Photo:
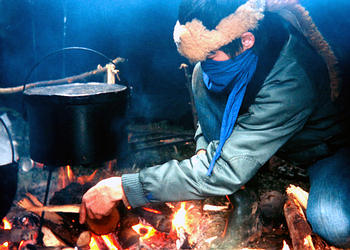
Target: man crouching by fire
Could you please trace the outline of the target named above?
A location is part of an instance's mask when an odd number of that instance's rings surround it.
[[[212,196],[236,195],[241,192],[240,188],[248,182],[257,172],[261,166],[275,154],[299,166],[307,166],[311,185],[307,210],[307,218],[314,232],[333,245],[340,247],[350,247],[350,211],[349,207],[350,175],[350,148],[346,146],[344,125],[341,121],[344,114],[338,111],[335,100],[340,94],[339,78],[335,69],[336,58],[305,10],[296,0],[182,0],[179,9],[178,20],[174,29],[174,39],[179,52],[191,61],[197,63],[193,71],[192,88],[199,121],[195,135],[196,147],[196,154],[189,159],[181,161],[172,160],[164,164],[144,169],[137,173],[124,175],[103,180],[86,192],[83,198],[80,214],[80,222],[84,223],[87,217],[95,219],[108,215],[119,200],[123,200],[126,206],[137,207],[148,203],[202,199]]]

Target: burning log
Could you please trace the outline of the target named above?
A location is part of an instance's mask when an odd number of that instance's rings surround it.
[[[312,236],[312,231],[307,221],[301,206],[296,199],[290,198],[286,201],[284,207],[284,212],[288,227],[292,241],[293,247],[294,250],[302,250],[315,249],[313,244],[311,234]]]
[[[122,216],[118,232],[118,238],[120,243],[123,248],[128,248],[138,242],[140,237],[132,228],[132,226],[138,224],[139,220],[137,216],[129,212],[126,216]]]
[[[146,207],[137,208],[132,212],[138,215],[144,219],[156,229],[161,232],[164,232],[169,233],[171,229],[172,225],[172,211],[169,207],[164,204],[156,204],[158,205],[154,205]]]
[[[338,248],[331,246],[327,243],[319,236],[311,232],[311,228],[308,223],[305,216],[306,207],[309,194],[301,188],[293,185],[291,185],[287,188],[286,192],[289,198],[288,200],[289,204],[286,203],[284,211],[293,245],[294,249],[312,249],[333,250],[337,250]],[[310,248],[304,248],[304,244],[308,243]],[[295,241],[300,248],[296,248],[294,245]]]
[[[289,197],[296,199],[303,209],[304,213],[306,211],[307,203],[309,194],[301,188],[293,185],[291,185],[287,188],[286,192]]]

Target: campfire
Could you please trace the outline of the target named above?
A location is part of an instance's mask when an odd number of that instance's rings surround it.
[[[72,247],[97,250],[108,249],[207,249],[220,247],[225,238],[227,230],[229,217],[234,208],[228,199],[199,201],[175,202],[142,207],[130,210],[119,204],[120,220],[116,228],[113,232],[103,235],[96,234],[87,227],[78,223],[79,202],[77,202],[88,188],[101,179],[111,176],[116,161],[111,161],[102,169],[94,170],[90,175],[76,176],[71,166],[61,167],[58,171],[58,177],[53,195],[48,206],[44,207],[37,197],[29,193],[17,203],[22,214],[4,218],[2,222],[0,238],[0,249],[28,249],[29,245],[36,246],[38,238],[39,215],[46,210],[42,229],[43,235],[43,249],[53,247],[63,248]],[[298,187],[290,186],[287,190],[288,199],[284,206],[284,212],[292,241],[281,239],[280,249],[305,249],[302,247],[317,246],[309,249],[331,249],[318,237],[312,234],[302,213],[306,206],[308,193]],[[241,247],[240,249],[259,249]],[[301,221],[305,221],[305,225],[301,226]],[[244,243],[249,245],[249,241]]]
[[[261,227],[256,237],[243,242],[232,242],[229,223],[234,210],[233,203],[226,197],[215,197],[201,201],[172,202],[161,204],[155,204],[133,209],[127,209],[121,202],[117,207],[120,217],[117,224],[112,232],[105,234],[97,234],[86,225],[78,224],[78,214],[82,196],[89,188],[102,179],[132,171],[137,171],[137,161],[132,162],[132,169],[120,169],[115,159],[97,168],[76,166],[69,165],[55,169],[47,206],[44,206],[42,201],[45,187],[45,172],[43,164],[35,162],[31,171],[36,171],[43,176],[40,180],[36,175],[27,184],[32,186],[27,188],[30,192],[21,190],[15,204],[4,219],[0,228],[0,249],[44,249],[57,248],[102,249],[195,249],[310,249],[337,249],[330,247],[317,236],[312,233],[304,216],[308,193],[299,187],[291,186],[283,192],[269,191],[260,195],[259,210],[270,215],[272,207],[282,216],[271,219]],[[177,155],[182,151],[173,138],[184,138],[181,142],[188,146],[187,138],[180,133],[180,136],[155,134],[151,138],[148,134],[146,139],[135,132],[129,139],[129,143],[135,147],[135,152],[141,155],[148,149],[147,158],[151,152],[149,148],[166,149],[165,145],[172,145],[166,150],[173,149]],[[40,216],[45,211],[42,228],[43,238],[43,244],[38,243],[39,236]],[[164,155],[167,159],[171,157]]]
[[[203,212],[203,201],[180,202],[161,204],[129,210],[121,204],[118,206],[121,216],[118,226],[114,232],[104,235],[98,235],[90,231],[86,226],[78,223],[79,204],[76,202],[88,188],[101,179],[112,175],[116,160],[106,164],[105,168],[94,170],[90,175],[75,176],[72,166],[58,168],[58,178],[55,183],[49,205],[44,207],[39,198],[32,194],[28,193],[17,204],[16,215],[3,219],[2,236],[6,230],[6,236],[0,238],[1,249],[25,249],[26,245],[37,245],[39,217],[45,211],[43,227],[43,247],[76,247],[91,249],[191,249],[201,245],[210,246],[217,236],[213,235],[205,239],[201,237],[201,233],[204,228],[202,222],[209,220],[208,213],[219,208],[221,215],[225,218],[230,209],[228,205],[224,206],[208,205],[204,207],[208,211]],[[205,230],[209,230],[207,224]]]

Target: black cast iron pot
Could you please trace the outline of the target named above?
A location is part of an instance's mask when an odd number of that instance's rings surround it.
[[[126,122],[125,118],[127,103],[127,87],[121,85],[113,84],[97,83],[93,82],[91,83],[79,83],[60,85],[30,88],[24,91],[24,100],[26,104],[26,108],[30,131],[30,152],[31,158],[35,161],[43,163],[48,166],[81,165],[88,165],[107,161],[116,158],[121,155],[126,147],[126,134],[125,130]]]
[[[0,162],[0,174],[1,178],[0,187],[0,220],[2,220],[9,210],[11,206],[16,193],[17,187],[17,179],[18,165],[15,161],[15,150],[12,139],[10,131],[6,124],[0,116],[0,148],[1,152],[0,153],[1,157]]]

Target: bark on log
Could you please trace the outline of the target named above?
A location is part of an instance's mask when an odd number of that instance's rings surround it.
[[[300,209],[302,209],[303,213],[302,215],[303,221],[305,217],[305,222],[307,223],[305,215],[305,213],[307,206],[307,202],[309,194],[304,190],[297,186],[291,185],[287,188],[286,192],[289,198],[289,200],[293,201],[300,212]],[[333,246],[331,246],[327,243],[319,236],[311,232],[313,247],[314,245],[314,249],[319,250],[336,250],[340,249]],[[288,215],[287,216],[285,211],[286,220]],[[310,228],[311,231],[311,227],[307,224],[309,228]],[[292,235],[291,233],[291,237],[292,239]],[[288,227],[289,229],[289,224]],[[293,245],[294,247],[294,242]]]
[[[127,215],[122,216],[120,223],[120,226],[118,232],[118,238],[120,243],[123,248],[128,248],[132,246],[138,242],[140,237],[132,228],[132,226],[137,224],[140,222],[139,221],[138,217],[130,212],[129,212],[125,214]]]
[[[284,206],[284,213],[287,223],[294,250],[311,250],[315,249],[313,244],[311,234],[312,236],[312,231],[307,221],[301,206],[295,199],[289,198],[286,202]]]

